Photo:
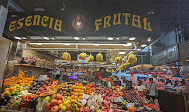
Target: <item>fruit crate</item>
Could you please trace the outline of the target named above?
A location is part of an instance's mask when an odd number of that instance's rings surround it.
[[[145,102],[143,98],[133,90],[126,90],[124,91],[125,93],[126,98],[132,102],[141,106],[145,104]]]

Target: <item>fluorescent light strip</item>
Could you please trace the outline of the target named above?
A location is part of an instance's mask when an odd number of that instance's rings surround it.
[[[102,45],[108,45],[121,46],[131,46],[132,44],[133,43],[121,44],[101,44],[87,43],[30,43],[28,44],[35,45],[39,44],[48,45],[93,45],[97,46]]]
[[[21,40],[21,38],[19,37],[13,37],[16,39]]]

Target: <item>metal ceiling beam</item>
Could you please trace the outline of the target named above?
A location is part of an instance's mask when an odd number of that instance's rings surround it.
[[[12,8],[11,9],[16,11],[19,12],[23,12],[25,10],[22,8],[17,4],[11,0],[9,0],[8,6],[10,7],[8,8]]]

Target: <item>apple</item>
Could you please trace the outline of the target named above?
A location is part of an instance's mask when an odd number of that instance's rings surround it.
[[[50,110],[51,108],[50,102],[49,104],[48,102],[45,106],[46,111],[47,110]]]

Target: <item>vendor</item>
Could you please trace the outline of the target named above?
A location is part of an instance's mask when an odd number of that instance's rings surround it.
[[[141,97],[144,97],[146,89],[145,85],[143,85],[141,80],[139,80],[138,83],[139,84],[135,86],[135,88],[138,92]]]
[[[103,71],[104,73],[104,68],[102,66],[96,74],[95,79],[96,85],[101,85],[102,75]]]

